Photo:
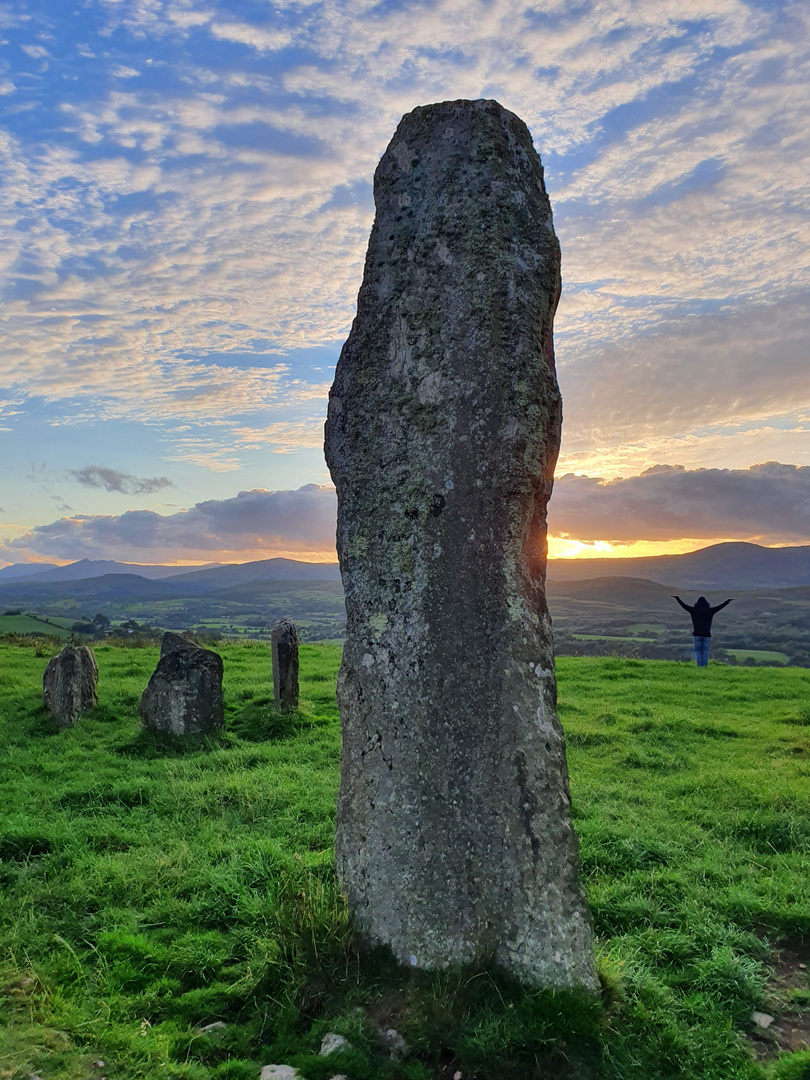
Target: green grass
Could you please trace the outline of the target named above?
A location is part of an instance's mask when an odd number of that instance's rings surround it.
[[[71,636],[70,625],[70,620],[57,617],[50,617],[46,619],[32,615],[24,614],[20,615],[0,615],[0,635],[7,634],[36,634],[54,636],[66,639]]]
[[[728,649],[727,652],[735,657],[739,662],[749,658],[760,661],[776,661],[780,663],[786,663],[788,659],[787,654],[781,651],[767,650],[733,649]]]
[[[269,648],[253,641],[225,644],[226,731],[218,739],[185,747],[144,737],[137,722],[137,702],[156,661],[157,649],[98,646],[100,705],[71,731],[55,731],[41,708],[41,678],[47,659],[29,646],[0,645],[0,959],[1,973],[0,1079],[81,1080],[102,1075],[91,1063],[102,1059],[107,1080],[256,1080],[261,1064],[288,1061],[314,1080],[343,1072],[353,1080],[418,1080],[462,1074],[480,1080],[603,1077],[607,1080],[756,1080],[767,1075],[745,1049],[751,1008],[770,1005],[766,986],[771,945],[784,934],[810,940],[810,835],[808,746],[810,673],[801,669],[748,669],[615,659],[563,658],[558,663],[560,714],[568,735],[573,804],[606,992],[604,1011],[573,996],[521,991],[491,972],[403,973],[356,948],[332,871],[332,842],[340,738],[334,686],[340,648],[302,646],[302,708],[285,717],[271,706]],[[370,1015],[404,1033],[414,1051],[403,1063],[392,1063],[374,1047]],[[315,1053],[325,1030],[344,1031],[356,1048],[340,1061],[319,1059]],[[768,1067],[771,1079],[808,1077],[799,1054]],[[201,1035],[194,1029],[219,1018],[228,1024],[223,1035]]]
[[[650,637],[641,637],[635,634],[631,636],[604,633],[600,634],[593,634],[575,633],[570,636],[577,640],[595,640],[608,642],[613,641],[644,642],[652,642],[657,639]]]

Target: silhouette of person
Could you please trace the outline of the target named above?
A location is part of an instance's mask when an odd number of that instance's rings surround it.
[[[690,613],[693,625],[694,647],[697,666],[704,667],[708,665],[712,620],[714,615],[729,604],[735,597],[729,598],[717,606],[713,608],[704,596],[700,596],[694,606],[687,605],[678,595],[671,594],[681,607]]]

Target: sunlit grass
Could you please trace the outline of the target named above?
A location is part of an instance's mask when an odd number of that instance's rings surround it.
[[[331,865],[340,734],[333,688],[341,650],[333,646],[303,646],[301,709],[287,716],[273,710],[268,646],[246,642],[225,646],[226,729],[216,741],[184,747],[144,737],[136,719],[139,697],[156,662],[157,650],[98,646],[100,706],[72,730],[56,732],[41,709],[41,677],[48,657],[27,646],[0,646],[0,864],[4,1032],[0,1046],[0,1077],[82,1080],[103,1075],[91,1063],[103,1059],[108,1078],[257,1078],[261,1064],[288,1061],[312,1078],[343,1072],[355,1080],[462,1075],[487,1080],[603,1076],[609,1080],[653,1080],[658,1077],[728,1080],[762,1077],[741,1036],[763,997],[771,942],[783,934],[810,935],[810,833],[808,748],[810,673],[799,669],[759,670],[626,660],[564,658],[559,662],[560,712],[568,737],[573,806],[609,1005],[603,1013],[575,998],[521,992],[487,971],[410,976],[356,949]],[[377,1023],[395,1024],[415,1051],[404,1063],[393,1063],[375,1046],[369,1012]],[[338,1064],[315,1056],[322,1034],[331,1028],[349,1034],[355,1050]],[[201,1036],[198,1028],[219,1019],[225,1032]],[[779,1076],[803,1076],[797,1056]]]

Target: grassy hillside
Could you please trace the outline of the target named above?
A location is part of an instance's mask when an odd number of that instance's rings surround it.
[[[271,708],[268,646],[250,641],[225,646],[227,729],[217,741],[184,749],[143,736],[137,722],[137,703],[158,651],[98,646],[100,706],[71,731],[55,731],[39,702],[46,659],[25,646],[0,645],[0,987],[0,1078],[80,1080],[256,1080],[261,1064],[288,1061],[314,1080],[342,1073],[354,1080],[448,1078],[460,1071],[465,1079],[747,1080],[810,1077],[810,1053],[779,1054],[810,1034],[808,1022],[810,943],[810,672],[798,669],[738,669],[616,659],[564,658],[559,662],[560,712],[568,736],[573,806],[606,987],[604,1012],[570,997],[520,991],[487,972],[398,975],[381,956],[363,956],[352,941],[331,867],[339,741],[334,685],[340,650],[326,645],[302,647],[302,708],[286,718]],[[414,1053],[395,1064],[375,1048],[369,1016],[404,1033]],[[349,1034],[355,1051],[328,1061],[314,1055],[326,1029]],[[760,1039],[751,1037],[753,1008],[777,1017]],[[201,1034],[200,1027],[220,1019],[225,1029]]]
[[[71,636],[70,626],[73,620],[56,617],[44,617],[28,614],[19,614],[15,615],[0,615],[0,635],[16,634],[54,636],[66,639]]]

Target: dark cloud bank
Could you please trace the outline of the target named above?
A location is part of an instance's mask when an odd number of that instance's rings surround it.
[[[637,476],[612,480],[569,474],[557,478],[549,516],[550,532],[586,541],[605,540],[618,543],[688,538],[755,540],[765,544],[810,543],[810,468],[770,462],[744,470],[687,470],[679,466],[657,466]],[[304,559],[309,554],[333,550],[335,530],[335,493],[331,487],[311,484],[294,491],[242,491],[234,499],[202,501],[188,510],[168,515],[138,509],[116,516],[72,516],[32,530],[27,534],[0,546],[0,553],[12,562],[31,555],[71,559],[86,557],[120,557],[144,562],[220,555],[239,561],[278,551],[298,551]]]
[[[550,507],[549,524],[551,532],[586,541],[603,540],[622,543],[637,540],[672,540],[684,537],[757,540],[763,543],[810,543],[810,468],[769,461],[744,470],[707,469],[687,470],[681,466],[656,466],[637,476],[612,480],[568,474],[557,479]]]

